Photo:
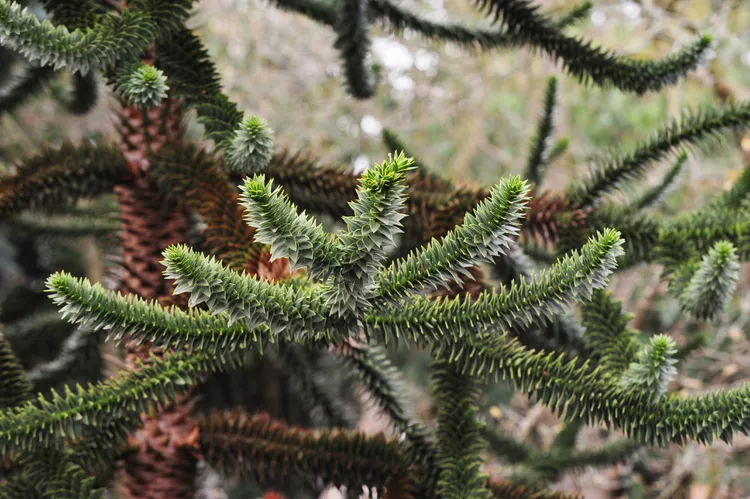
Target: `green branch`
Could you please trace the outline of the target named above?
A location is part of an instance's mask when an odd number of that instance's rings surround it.
[[[528,158],[524,176],[530,183],[538,185],[541,184],[545,169],[548,164],[554,126],[554,115],[557,103],[557,77],[551,77],[548,81],[547,90],[546,88],[543,110],[538,122],[536,132],[531,142],[531,147]]]
[[[254,235],[256,242],[270,245],[272,258],[288,258],[292,267],[306,266],[312,279],[327,277],[332,271],[338,256],[338,250],[332,237],[325,232],[322,227],[304,213],[297,214],[294,206],[279,186],[273,189],[273,181],[265,182],[265,175],[256,175],[253,179],[247,178],[241,189],[240,201],[246,210],[245,221],[257,230]]]
[[[36,156],[25,160],[15,175],[0,176],[0,220],[28,209],[58,208],[62,204],[68,203],[83,198],[90,198],[111,190],[114,185],[128,178],[130,174],[125,160],[120,151],[111,147],[84,144],[80,146],[65,144],[58,150],[48,149]]]
[[[123,376],[94,385],[85,390],[79,386],[75,392],[67,388],[64,396],[53,392],[50,400],[41,397],[14,410],[0,413],[0,448],[4,454],[16,449],[25,452],[37,451],[46,448],[62,448],[67,438],[83,438],[90,432],[117,420],[121,421],[121,428],[132,428],[134,416],[147,412],[158,403],[174,402],[177,396],[185,394],[204,373],[240,363],[237,356],[228,356],[222,361],[207,353],[195,353],[167,356],[162,360],[153,358],[150,367],[140,366]]]
[[[214,141],[218,149],[225,152],[228,164],[237,171],[242,173],[255,172],[266,167],[272,151],[270,128],[262,121],[262,130],[258,130],[259,121],[256,117],[243,121],[244,113],[222,91],[221,80],[217,70],[202,42],[199,37],[182,26],[169,39],[157,46],[156,52],[157,60],[156,64],[167,76],[168,82],[175,95],[182,98],[197,111],[198,121],[204,125],[204,137]]]
[[[471,279],[468,269],[491,261],[494,257],[504,254],[513,237],[518,234],[520,222],[524,215],[524,206],[529,188],[518,176],[504,181],[491,190],[489,198],[479,203],[473,212],[466,214],[463,224],[458,226],[439,241],[434,239],[427,246],[414,251],[406,258],[393,263],[378,279],[380,297],[392,301],[399,298],[408,292],[424,288],[432,289],[445,284],[449,279],[460,284],[465,276]]]
[[[582,184],[571,186],[568,197],[576,205],[580,207],[592,206],[610,191],[617,188],[623,182],[640,176],[649,165],[664,158],[681,146],[698,145],[707,140],[719,138],[722,132],[744,128],[750,124],[750,102],[742,102],[719,108],[702,108],[695,114],[685,110],[679,121],[675,120],[668,126],[657,131],[654,136],[636,147],[631,151],[612,155],[591,172],[591,177]]]
[[[168,247],[164,252],[165,277],[176,280],[175,294],[190,292],[189,306],[193,307],[204,302],[213,313],[225,312],[228,316],[230,325],[239,320],[247,328],[268,327],[272,335],[277,336],[283,333],[302,340],[304,334],[308,340],[317,339],[311,334],[325,331],[326,319],[330,313],[330,308],[326,306],[319,290],[315,289],[278,285],[228,269],[213,258],[209,258],[181,245]]]
[[[705,56],[712,39],[705,35],[677,54],[660,61],[645,61],[614,55],[609,51],[593,47],[591,43],[565,35],[554,22],[540,13],[538,7],[527,0],[475,0],[475,3],[497,22],[500,18],[509,36],[518,41],[543,51],[555,60],[561,60],[565,70],[583,82],[592,82],[600,86],[613,86],[621,90],[640,94],[658,90],[667,85],[673,84],[676,80],[695,68]]]
[[[401,212],[405,199],[406,187],[404,183],[407,172],[412,169],[413,160],[404,156],[402,152],[377,165],[372,167],[360,177],[356,200],[350,203],[353,215],[342,217],[347,229],[337,235],[335,242],[336,246],[337,261],[332,271],[331,287],[323,293],[327,302],[341,316],[350,314],[361,315],[361,311],[369,306],[369,301],[377,291],[377,277],[389,252],[396,247],[395,238],[401,231],[401,220],[406,216]]]
[[[263,484],[278,476],[287,479],[302,479],[315,486],[318,476],[326,485],[345,486],[350,490],[360,490],[363,484],[375,488],[382,492],[390,482],[408,473],[409,462],[405,460],[397,440],[387,440],[382,434],[367,436],[359,432],[340,430],[308,430],[297,427],[291,427],[282,422],[272,420],[265,414],[249,416],[237,411],[230,413],[214,412],[198,419],[203,455],[212,468],[221,470],[229,476],[237,474]]]
[[[481,431],[482,426],[477,418],[478,410],[475,402],[478,395],[479,384],[469,376],[455,371],[454,367],[441,360],[432,363],[431,370],[434,381],[433,391],[438,404],[437,463],[440,469],[437,491],[440,499],[473,499],[490,497],[490,491],[484,487],[487,477],[483,474],[481,453],[485,446]]]
[[[112,69],[118,61],[130,59],[139,56],[166,31],[179,25],[188,17],[191,3],[183,0],[165,2],[157,0],[138,0],[118,16],[110,14],[101,15],[93,27],[71,31],[65,26],[53,26],[48,20],[42,21],[19,4],[11,0],[0,0],[0,43],[18,51],[31,61],[41,60],[42,65],[50,64],[56,69],[65,67],[75,72],[85,73],[98,69],[105,70]]]
[[[22,366],[20,364],[9,343],[0,332],[0,409],[5,409],[15,407],[27,400],[31,392],[32,386],[25,378]]]
[[[370,42],[367,9],[368,2],[364,0],[339,0],[337,21],[334,25],[337,37],[334,47],[340,51],[344,64],[344,71],[346,76],[348,93],[358,99],[365,99],[371,97],[374,93],[375,80],[368,67]]]
[[[633,318],[632,314],[626,314],[622,312],[622,302],[614,301],[611,294],[605,290],[596,290],[590,300],[582,304],[581,308],[582,322],[585,330],[584,339],[592,360],[598,360],[598,366],[609,371],[615,375],[622,374],[637,357],[640,346],[636,340],[637,331],[627,327],[628,322]]]
[[[546,272],[541,273],[538,279],[513,283],[507,290],[503,288],[497,293],[483,293],[475,300],[459,298],[434,300],[424,297],[415,297],[406,302],[386,308],[381,312],[367,314],[364,321],[369,331],[386,341],[403,336],[419,339],[427,337],[436,340],[443,339],[445,347],[462,345],[465,339],[482,339],[493,329],[512,329],[550,318],[561,310],[563,305],[572,301],[587,299],[593,290],[605,287],[607,278],[616,267],[616,259],[622,252],[622,242],[617,231],[606,230],[581,248],[581,253],[573,252],[554,265]]]
[[[677,157],[674,163],[662,178],[658,184],[648,189],[635,200],[629,204],[629,208],[635,211],[642,210],[660,202],[676,185],[679,181],[681,174],[684,172],[688,157],[687,153],[681,152]]]
[[[697,318],[702,319],[712,319],[725,308],[732,296],[740,276],[740,263],[736,248],[730,243],[726,241],[718,241],[703,258],[701,262],[693,265],[689,262],[685,264],[675,272],[685,285],[672,285],[670,290],[678,296],[682,308]],[[686,275],[679,276],[683,267],[689,269]]]
[[[131,341],[143,342],[147,340],[157,345],[180,351],[187,346],[193,350],[221,356],[223,352],[246,351],[252,348],[262,351],[264,344],[273,339],[265,327],[251,329],[240,323],[231,324],[227,314],[213,315],[205,311],[196,310],[184,311],[175,307],[165,308],[154,302],[130,295],[125,296],[102,288],[99,284],[91,284],[88,280],[73,277],[66,273],[55,273],[47,281],[47,289],[54,303],[58,305],[64,316],[70,316],[70,321],[85,325],[89,324],[97,329],[106,329],[111,337],[120,342],[126,334]]]

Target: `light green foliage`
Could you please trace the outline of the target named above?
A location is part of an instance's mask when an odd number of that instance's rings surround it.
[[[300,214],[295,213],[293,206],[280,187],[273,189],[273,181],[266,182],[264,175],[257,175],[251,179],[246,179],[241,188],[240,202],[246,210],[245,221],[256,229],[254,237],[257,242],[270,245],[272,258],[288,258],[292,268],[306,267],[311,278],[323,278],[329,274],[336,258],[336,247],[331,237],[323,231],[322,227],[304,213]]]
[[[99,17],[95,26],[87,29],[70,31],[64,26],[53,26],[48,20],[42,21],[19,4],[11,0],[0,0],[0,43],[18,51],[32,61],[38,60],[43,65],[51,65],[57,68],[64,67],[84,73],[97,69],[112,69],[118,61],[139,56],[159,35],[159,29],[172,29],[189,15],[190,2],[137,1],[120,16],[109,14]]]
[[[257,116],[253,116],[242,122],[235,134],[226,152],[227,164],[233,171],[243,174],[249,174],[263,171],[269,164],[273,155],[274,144],[273,137],[273,131],[265,120]]]
[[[226,314],[213,315],[200,310],[183,311],[177,308],[165,309],[152,302],[148,302],[138,297],[128,297],[104,289],[98,284],[92,284],[86,280],[73,277],[65,273],[55,273],[48,279],[47,284],[51,298],[60,308],[64,316],[70,316],[71,320],[84,325],[90,324],[99,329],[105,328],[115,340],[121,341],[126,333],[135,341],[143,342],[147,339],[158,345],[169,345],[180,351],[187,345],[194,349],[220,355],[222,351],[231,351],[248,348],[251,344],[260,349],[266,340],[265,327],[254,330],[248,328],[243,324],[230,324],[230,317]]]
[[[656,400],[665,393],[669,384],[677,373],[675,356],[677,352],[677,348],[673,339],[664,335],[658,335],[651,338],[650,342],[638,353],[637,360],[631,363],[629,367],[622,376],[621,382],[625,390],[636,390],[646,393],[650,393],[653,399]]]
[[[368,330],[387,342],[389,338],[407,337],[422,340],[436,336],[436,342],[457,352],[464,350],[464,340],[480,339],[497,330],[510,329],[517,325],[525,326],[548,319],[565,305],[577,300],[587,299],[592,291],[606,286],[607,279],[616,266],[616,259],[621,253],[622,241],[616,231],[610,230],[603,232],[584,246],[579,253],[574,251],[559,261],[546,272],[542,272],[531,280],[516,282],[508,289],[483,293],[475,300],[460,297],[438,301],[419,296],[413,297],[400,304],[386,307],[382,311],[369,314],[365,320]],[[467,350],[463,355],[471,356]],[[493,367],[485,366],[491,371]]]
[[[687,262],[675,272],[679,282],[672,286],[672,290],[677,295],[683,309],[700,319],[711,319],[724,309],[731,298],[739,278],[740,263],[736,247],[727,241],[719,241],[709,250],[700,263],[694,262]]]
[[[468,276],[468,269],[491,261],[494,257],[504,254],[513,237],[518,234],[520,222],[524,214],[524,206],[529,189],[528,184],[517,176],[504,181],[490,191],[489,198],[479,203],[473,212],[467,214],[462,225],[458,226],[441,240],[433,240],[426,246],[414,251],[407,257],[393,263],[379,278],[379,296],[388,300],[394,300],[411,291],[428,290],[444,285],[449,280],[460,283]]]
[[[394,153],[390,160],[375,166],[364,173],[361,178],[356,200],[350,203],[354,215],[343,217],[347,229],[338,235],[337,242],[338,261],[333,270],[330,289],[325,292],[325,299],[335,310],[339,317],[350,313],[357,314],[367,306],[377,289],[377,274],[382,268],[388,252],[395,247],[395,236],[401,232],[401,221],[405,215],[400,212],[405,200],[405,184],[406,172],[412,169],[413,159],[405,157],[403,153]]]
[[[153,108],[158,106],[163,99],[167,97],[168,86],[166,77],[160,69],[139,62],[132,63],[123,65],[121,69],[117,71],[116,84],[122,96],[132,105],[147,108]]]

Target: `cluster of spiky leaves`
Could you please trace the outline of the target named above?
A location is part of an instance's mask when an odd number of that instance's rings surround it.
[[[674,340],[664,335],[658,335],[651,338],[650,343],[639,352],[636,361],[632,362],[621,378],[621,382],[625,390],[632,390],[644,393],[651,393],[651,397],[655,400],[665,393],[669,384],[677,373],[675,357],[677,350]]]
[[[740,182],[710,209],[674,220],[653,221],[639,213],[664,195],[686,160],[682,155],[660,184],[630,205],[591,211],[607,194],[681,146],[695,144],[748,122],[747,103],[686,116],[631,152],[612,155],[582,184],[561,195],[533,194],[523,227],[524,205],[531,192],[526,183],[514,177],[489,190],[459,187],[399,154],[356,179],[335,169],[315,168],[308,156],[274,155],[271,131],[261,118],[243,119],[243,113],[222,91],[218,74],[199,39],[183,25],[191,5],[181,0],[134,0],[118,15],[103,12],[92,2],[46,2],[56,24],[40,20],[11,0],[0,0],[0,43],[44,64],[12,89],[10,96],[27,96],[48,77],[45,64],[77,71],[70,108],[83,110],[91,103],[91,70],[101,71],[127,101],[142,107],[156,106],[169,89],[196,109],[207,138],[214,140],[231,170],[242,175],[264,170],[287,194],[260,175],[243,182],[240,208],[222,170],[202,154],[170,149],[153,163],[156,182],[202,216],[209,228],[203,233],[217,261],[180,245],[164,252],[167,276],[177,281],[176,293],[190,293],[190,312],[118,295],[61,272],[47,281],[54,301],[75,321],[173,349],[176,353],[106,383],[24,402],[19,393],[67,369],[90,330],[82,328],[71,334],[60,357],[24,375],[7,350],[2,371],[10,374],[0,396],[17,407],[0,413],[0,449],[33,452],[2,493],[42,488],[55,497],[99,497],[87,475],[95,456],[108,464],[141,414],[173,400],[210,369],[224,369],[249,352],[263,352],[266,344],[298,344],[312,348],[336,346],[404,438],[403,443],[338,431],[315,433],[270,422],[262,416],[214,415],[201,421],[203,453],[220,468],[249,471],[262,481],[277,473],[292,473],[308,480],[317,475],[354,493],[364,484],[400,497],[544,497],[514,484],[489,481],[481,474],[478,452],[484,445],[473,398],[487,375],[508,378],[571,421],[548,454],[529,453],[516,441],[507,454],[536,463],[515,481],[529,484],[528,476],[549,480],[564,469],[600,461],[618,462],[641,443],[730,438],[735,431],[747,432],[748,388],[700,398],[665,395],[678,352],[665,336],[640,346],[619,307],[602,291],[618,262],[657,261],[664,263],[682,307],[702,319],[717,314],[731,296],[739,264],[750,252],[744,203],[750,182]],[[562,31],[590,11],[588,2],[553,20],[526,0],[484,0],[477,3],[501,24],[489,27],[430,21],[391,0],[345,0],[336,7],[308,0],[276,0],[280,7],[300,12],[335,29],[351,95],[366,98],[374,91],[367,55],[370,23],[483,49],[529,46],[562,61],[564,69],[579,79],[638,93],[659,89],[694,68],[709,47],[707,36],[660,62],[620,57]],[[20,175],[0,180],[0,217],[104,192],[129,174],[122,157],[104,149],[66,148],[59,152],[46,152]],[[439,415],[436,443],[423,426],[410,420],[397,396],[398,378],[378,347],[352,343],[362,329],[370,342],[389,343],[405,338],[434,355]],[[575,302],[583,303],[585,334],[577,336],[588,361],[526,345],[529,327],[547,327]],[[538,184],[547,165],[566,148],[565,140],[552,144],[555,85],[552,79],[527,163],[527,177]],[[501,262],[510,268],[511,281],[475,296],[428,298],[422,293],[458,286],[479,276],[478,265]],[[572,451],[581,422],[601,422],[624,431],[632,439],[589,454]],[[270,244],[271,255],[307,269],[307,275],[272,284],[255,276],[253,261],[262,244]],[[344,216],[345,230],[332,236],[293,205]],[[560,257],[548,270],[537,273],[523,253],[539,241],[554,246],[555,253],[535,252],[541,261]],[[139,56],[156,40],[156,66],[142,64]],[[405,238],[395,262],[388,264],[406,214]],[[523,229],[522,248],[511,243]],[[193,170],[176,171],[186,161]]]
[[[162,100],[167,97],[167,92],[169,88],[166,83],[166,77],[161,70],[153,66],[145,64],[137,60],[133,60],[128,64],[121,65],[118,69],[115,77],[117,89],[130,105],[146,108],[152,108],[157,107]]]
[[[662,393],[671,373],[674,351],[658,342],[641,348],[625,327],[621,311],[595,290],[603,289],[623,246],[617,231],[605,229],[578,251],[573,251],[537,277],[520,281],[496,292],[484,292],[475,299],[457,297],[434,300],[412,294],[460,278],[465,270],[504,252],[517,229],[527,186],[517,178],[498,185],[447,237],[385,267],[382,262],[400,224],[399,208],[404,202],[406,173],[411,163],[399,154],[363,175],[345,232],[330,236],[304,214],[298,214],[287,197],[260,176],[246,180],[241,198],[259,241],[272,245],[272,252],[308,269],[309,284],[272,284],[236,272],[185,247],[177,246],[165,251],[166,274],[177,281],[176,292],[189,292],[191,305],[204,303],[210,311],[165,309],[156,304],[121,297],[61,273],[48,281],[55,298],[74,319],[110,329],[116,336],[130,330],[145,340],[220,356],[234,350],[260,349],[265,342],[299,342],[310,346],[335,344],[356,332],[355,325],[362,324],[370,338],[386,342],[402,336],[428,348],[449,367],[445,382],[483,377],[489,374],[512,379],[519,390],[534,395],[573,421],[604,423],[623,430],[633,441],[659,444],[690,439],[730,438],[734,431],[746,431],[747,396],[744,389],[698,398],[655,397]],[[458,409],[461,390],[445,390],[443,431],[471,439],[472,445],[455,447],[456,441],[446,433],[438,437],[437,465],[441,469],[436,487],[445,494],[487,494],[486,484],[476,467],[456,454],[481,443],[479,426],[465,433],[475,416],[460,422],[470,411]],[[586,337],[588,349],[602,356],[597,368],[553,352],[534,352],[511,338],[510,332],[544,320],[574,301],[585,301],[584,319],[591,325]],[[430,445],[419,432],[409,437],[410,425],[373,373],[365,381],[410,441],[422,442],[422,457]],[[356,282],[362,291],[342,309],[341,295],[330,291],[345,282]],[[358,353],[359,372],[372,371],[373,362],[363,363]],[[626,352],[633,365],[625,364],[620,352]],[[720,407],[723,418],[715,419],[715,410]],[[623,445],[619,457],[634,445]],[[608,367],[618,360],[622,368]],[[471,399],[474,388],[464,392]]]
[[[266,121],[258,116],[253,116],[243,122],[235,133],[230,146],[227,151],[227,163],[230,168],[242,174],[250,174],[265,170],[273,155],[274,144],[273,139],[273,133]]]
[[[731,298],[739,278],[740,263],[736,248],[730,241],[718,241],[699,262],[694,260],[683,263],[674,271],[675,275],[671,282],[671,290],[678,298],[683,309],[698,318],[703,319],[710,319],[725,308]]]

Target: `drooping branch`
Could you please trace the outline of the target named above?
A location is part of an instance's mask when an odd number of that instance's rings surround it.
[[[706,36],[683,48],[681,52],[659,61],[645,61],[612,54],[609,50],[593,47],[591,43],[564,34],[556,23],[539,12],[539,8],[528,0],[476,0],[474,3],[495,21],[502,20],[502,26],[508,31],[508,35],[518,44],[522,43],[543,51],[556,60],[561,60],[565,70],[583,82],[591,82],[600,86],[613,86],[621,90],[642,94],[649,91],[655,91],[673,83],[697,66],[705,56],[712,39]]]
[[[127,179],[130,173],[124,158],[119,151],[109,146],[84,144],[76,147],[66,142],[60,149],[48,149],[35,156],[25,160],[14,175],[0,177],[0,218],[5,218],[29,209],[45,209],[59,206],[84,198],[90,198],[110,191],[114,185]]]
[[[408,476],[410,463],[403,454],[401,447],[395,439],[386,439],[382,434],[367,436],[359,432],[343,430],[308,430],[275,421],[263,413],[251,416],[235,411],[226,413],[214,412],[198,419],[203,455],[212,467],[223,471],[230,476],[238,474],[263,483],[275,478],[280,478],[301,480],[315,485],[315,478],[320,477],[326,485],[345,486],[350,490],[360,490],[363,484],[376,489],[382,493],[392,483],[397,484],[404,476]]]

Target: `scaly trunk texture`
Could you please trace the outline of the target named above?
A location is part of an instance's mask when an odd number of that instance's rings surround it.
[[[148,174],[148,154],[157,151],[166,144],[180,139],[182,132],[182,107],[180,102],[166,98],[158,108],[145,110],[123,104],[119,128],[123,150],[135,178],[131,184],[117,186],[116,192],[121,214],[122,256],[122,272],[119,278],[121,292],[136,294],[147,299],[171,300],[172,286],[163,278],[161,262],[163,249],[172,244],[183,242],[188,230],[188,219],[185,211],[167,203],[150,182]],[[122,484],[124,498],[143,499],[191,499],[195,497],[198,458],[198,428],[192,418],[192,401],[189,395],[157,412],[143,417],[143,426],[130,438],[130,448],[124,460]],[[137,359],[148,365],[150,351],[158,355],[164,352],[147,344],[125,343],[125,363],[128,368],[133,368]]]

